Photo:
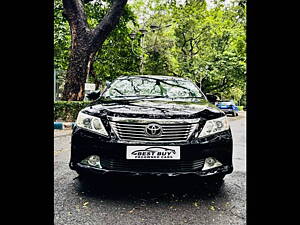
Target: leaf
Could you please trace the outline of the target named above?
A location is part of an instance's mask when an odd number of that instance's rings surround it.
[[[89,202],[86,202],[82,205],[85,206],[89,204]]]
[[[210,206],[209,209],[213,211],[215,211],[215,207],[214,206]]]
[[[134,208],[128,212],[130,213],[130,214],[134,212],[135,208]]]

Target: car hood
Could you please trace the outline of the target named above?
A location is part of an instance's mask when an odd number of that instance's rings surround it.
[[[164,119],[168,118],[177,119],[197,118],[210,119],[217,118],[225,115],[223,112],[213,105],[202,99],[195,99],[183,101],[174,100],[170,99],[158,99],[126,100],[117,100],[105,99],[93,103],[82,111],[86,113],[96,116],[109,116],[118,117],[141,118],[151,118]]]

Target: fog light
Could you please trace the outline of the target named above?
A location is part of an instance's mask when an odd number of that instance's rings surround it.
[[[203,168],[202,170],[212,169],[213,168],[217,167],[222,166],[222,162],[221,164],[219,161],[212,157],[209,157],[205,159],[205,163]]]
[[[96,155],[93,155],[89,157],[87,161],[89,165],[101,168],[100,161],[100,157]]]
[[[207,160],[205,161],[209,166],[213,166],[215,164],[216,160],[214,158],[210,157],[205,159]]]

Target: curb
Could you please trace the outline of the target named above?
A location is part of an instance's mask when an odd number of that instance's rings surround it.
[[[75,124],[75,122],[54,122],[54,129],[58,129],[62,130],[67,129],[73,129],[73,128]]]

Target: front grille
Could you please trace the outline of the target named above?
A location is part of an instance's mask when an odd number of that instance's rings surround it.
[[[159,120],[152,120],[146,121],[145,120],[141,122],[143,123],[131,122],[115,121],[111,121],[110,124],[112,128],[118,137],[121,141],[136,142],[162,142],[167,143],[178,142],[182,142],[187,141],[190,136],[195,130],[199,123],[180,123],[178,119],[178,123],[172,121],[172,123],[167,123],[167,119],[162,125]],[[147,124],[155,123],[161,126],[162,131],[160,135],[154,136],[149,136],[145,131]]]
[[[101,166],[106,169],[115,170],[125,171],[138,172],[185,172],[201,170],[203,168],[205,159],[202,159],[189,161],[185,160],[173,160],[175,161],[167,160],[135,160],[113,159],[105,159],[101,158]]]

